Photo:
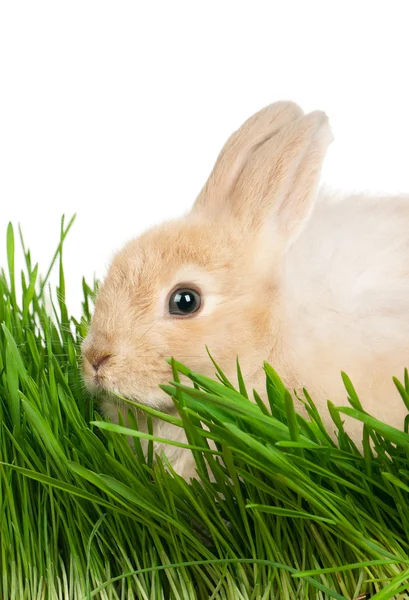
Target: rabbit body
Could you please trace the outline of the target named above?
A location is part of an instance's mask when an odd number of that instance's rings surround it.
[[[331,422],[326,407],[327,398],[335,404],[348,404],[340,370],[348,373],[367,412],[399,428],[407,412],[392,382],[392,376],[401,377],[409,361],[409,197],[338,196],[323,190],[318,192],[321,168],[331,136],[326,116],[318,111],[306,115],[292,102],[279,102],[264,108],[245,122],[227,141],[207,182],[188,215],[149,230],[131,242],[116,255],[98,294],[89,334],[83,344],[83,373],[89,389],[101,394],[102,410],[115,422],[119,409],[125,413],[129,406],[116,398],[116,394],[166,412],[174,411],[172,400],[157,386],[172,379],[166,357],[173,356],[197,372],[212,376],[214,371],[205,350],[206,345],[229,378],[235,377],[235,358],[239,357],[245,381],[265,398],[264,359],[274,366],[290,390],[308,390],[329,426]],[[190,453],[169,445],[156,445],[156,451],[164,450],[176,471],[187,477],[195,474]],[[193,313],[172,313],[172,303],[186,287],[190,291],[184,300],[201,299]],[[184,441],[184,430],[159,420],[155,421],[155,436]],[[346,417],[347,432],[359,443],[363,426]],[[140,425],[146,428],[146,416],[139,414]]]
[[[409,239],[407,225],[409,221],[409,197],[372,197],[364,195],[333,195],[324,190],[320,194],[313,213],[302,234],[286,255],[282,292],[283,325],[282,372],[289,389],[306,387],[322,411],[328,398],[337,405],[346,404],[346,393],[339,371],[344,370],[351,379],[365,409],[375,417],[401,429],[406,412],[405,407],[393,383],[392,376],[403,378],[404,369],[409,363]],[[362,432],[360,423],[349,420],[349,432],[358,443]]]

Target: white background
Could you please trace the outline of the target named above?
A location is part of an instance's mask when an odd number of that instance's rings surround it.
[[[102,276],[113,251],[152,223],[183,213],[191,204],[207,176],[217,154],[228,135],[256,110],[277,99],[294,99],[306,110],[323,109],[329,114],[335,136],[325,166],[323,179],[337,189],[409,192],[408,138],[409,134],[409,42],[407,1],[269,1],[110,1],[0,1],[0,265],[5,265],[5,232],[8,221],[21,224],[35,261],[45,270],[58,241],[60,214],[79,214],[66,246],[66,274],[70,309],[79,310],[81,276]]]

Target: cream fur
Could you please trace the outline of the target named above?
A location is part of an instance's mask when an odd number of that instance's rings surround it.
[[[173,411],[173,403],[157,386],[172,378],[165,358],[173,356],[198,372],[213,376],[213,369],[205,351],[206,344],[229,378],[234,378],[235,359],[238,354],[247,384],[262,393],[265,387],[263,360],[268,360],[277,370],[291,390],[306,387],[330,425],[325,400],[347,404],[340,371],[348,372],[367,411],[399,428],[407,412],[392,383],[392,375],[401,376],[409,360],[409,198],[373,198],[365,196],[337,196],[317,190],[321,168],[331,136],[326,116],[318,111],[305,116],[294,103],[282,102],[270,105],[249,119],[226,143],[207,182],[188,216],[152,229],[127,245],[114,259],[97,299],[90,332],[83,344],[84,379],[91,390],[114,392],[162,410]],[[190,318],[178,319],[167,314],[167,295],[177,283],[198,285],[204,299],[203,310]],[[188,453],[171,446],[163,448],[176,470],[187,478],[195,473]],[[157,421],[155,433],[159,436],[183,440],[183,431]],[[115,422],[121,404],[105,393],[102,409]],[[347,419],[347,429],[358,444],[361,436],[361,427]],[[91,364],[105,355],[109,357],[96,374]]]

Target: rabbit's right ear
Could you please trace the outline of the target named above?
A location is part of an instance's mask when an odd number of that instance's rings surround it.
[[[227,198],[253,152],[263,143],[285,126],[302,116],[303,112],[297,104],[287,101],[280,101],[272,104],[262,109],[248,119],[237,131],[233,133],[225,144],[218,157],[212,172],[197,199],[194,206],[194,210],[211,210],[218,207],[223,198]]]

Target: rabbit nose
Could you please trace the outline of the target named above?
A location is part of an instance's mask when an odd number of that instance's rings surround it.
[[[104,354],[95,359],[91,364],[96,373],[97,371],[98,373],[98,369],[110,359],[112,355],[110,354]]]

